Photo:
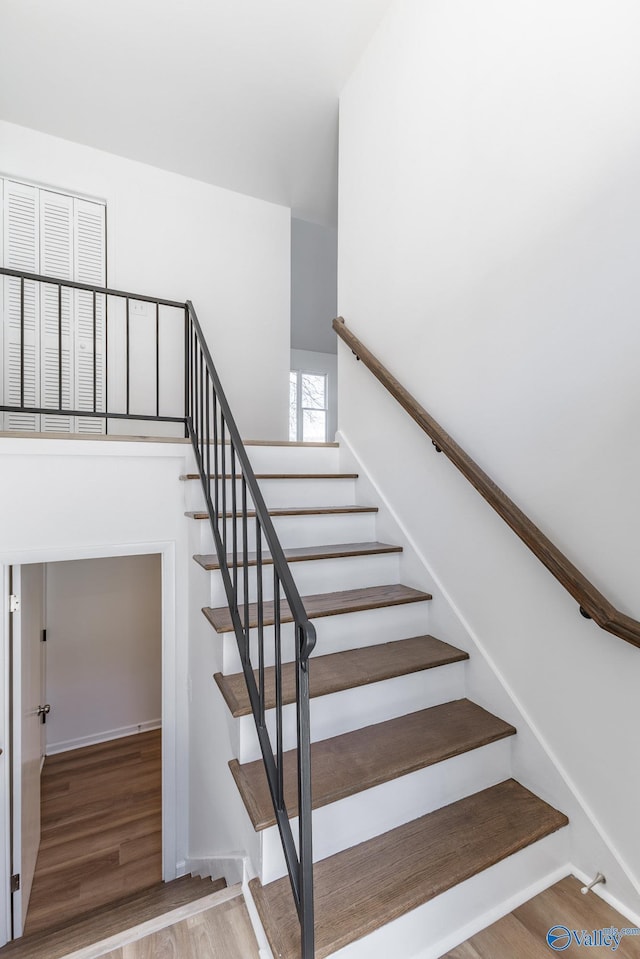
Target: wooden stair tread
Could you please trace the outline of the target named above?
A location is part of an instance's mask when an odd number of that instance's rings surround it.
[[[315,864],[314,869],[315,893],[316,959],[323,959],[349,943],[362,937],[567,824],[566,817],[511,779],[421,817]],[[300,952],[299,922],[292,899],[289,878],[285,877],[263,887],[258,879],[251,880],[250,887],[275,957],[298,959]]]
[[[345,505],[343,506],[315,506],[293,507],[272,507],[268,511],[271,517],[342,514],[378,513],[378,506]],[[209,519],[209,511],[186,511],[184,515],[195,520],[204,520]],[[228,511],[224,514],[226,519],[241,518],[243,513]],[[246,516],[253,519],[256,515],[255,510],[247,510]]]
[[[100,907],[72,921],[67,920],[60,926],[41,931],[11,942],[0,950],[0,957],[9,956],[13,959],[57,959],[115,934],[159,916],[171,910],[211,894],[226,887],[225,879],[214,880],[185,876],[172,882],[157,884],[135,895]]]
[[[317,618],[430,600],[430,594],[399,584],[395,584],[308,595],[301,598],[309,619]],[[202,611],[218,633],[233,632],[233,625],[229,608],[225,606],[215,608],[205,607]],[[264,614],[263,622],[265,626],[274,625],[274,602],[270,601],[263,604]],[[287,602],[283,598],[281,602],[281,622],[286,623],[294,621]],[[249,627],[257,627],[257,603],[249,604]],[[241,622],[244,618],[244,609],[240,609]]]
[[[387,553],[402,552],[404,547],[376,542],[363,542],[359,543],[338,544],[290,548],[284,549],[285,557],[289,563],[325,559],[344,558],[358,556],[383,554]],[[217,555],[213,554],[198,554],[192,558],[206,570],[218,570],[220,567]],[[273,562],[269,551],[263,550],[262,555],[262,564],[269,565]],[[249,566],[255,566],[257,561],[257,552],[249,552],[247,558]],[[227,554],[227,566],[233,566],[233,554]],[[241,565],[242,557],[241,550],[238,555]]]
[[[467,653],[429,635],[425,635],[363,648],[351,649],[320,656],[312,656],[310,662],[310,696],[314,698],[347,689],[370,684],[424,670],[465,660],[469,658]],[[251,707],[243,672],[227,676],[217,672],[214,677],[234,718],[251,714]],[[295,703],[295,664],[286,662],[283,666],[283,704]],[[265,686],[266,708],[275,708],[275,667],[266,667],[265,672]],[[257,669],[255,675],[258,682]]]
[[[412,713],[336,736],[311,745],[313,807],[318,808],[356,793],[514,734],[515,728],[469,700],[461,699]],[[260,830],[276,824],[276,820],[262,760],[240,765],[234,758],[229,764],[255,830]],[[292,750],[284,754],[285,803],[290,817],[297,815],[297,752]]]
[[[358,479],[359,473],[254,473],[256,480],[296,480],[300,479],[305,480],[309,479],[318,480],[345,480]],[[199,474],[192,473],[182,475],[178,478],[183,481],[197,480],[201,478]],[[242,479],[243,473],[232,474],[226,473],[224,478],[230,480],[235,477],[235,479]],[[215,474],[209,474],[209,479],[216,480]]]

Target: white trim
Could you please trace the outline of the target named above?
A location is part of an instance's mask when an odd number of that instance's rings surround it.
[[[82,737],[71,740],[48,744],[46,751],[47,756],[57,755],[72,750],[102,743],[162,728],[161,718],[147,721]]]
[[[8,602],[9,590],[9,566],[5,565],[1,571],[2,592],[0,596],[0,661],[3,665],[5,680],[0,686],[0,694],[1,710],[4,722],[5,740],[2,744],[3,754],[0,758],[0,859],[6,881],[3,888],[0,882],[0,946],[6,944],[11,934],[12,898],[10,888],[11,866],[11,846],[10,787],[9,765],[12,760],[12,751],[10,743],[10,645],[8,641],[10,630]]]
[[[232,884],[242,883],[244,874],[244,854],[240,853],[235,854],[231,853],[226,856],[217,856],[209,858],[189,858],[183,863],[185,872],[200,878],[223,879]]]
[[[429,947],[425,951],[420,953],[420,959],[437,959],[445,955],[470,938],[506,916],[523,904],[541,893],[552,885],[571,874],[572,867],[569,863],[552,871],[542,878],[495,906]]]
[[[162,567],[162,836],[163,880],[170,881],[176,877],[178,813],[177,792],[179,775],[186,780],[188,758],[180,752],[180,761],[176,743],[177,702],[179,687],[176,672],[177,650],[178,625],[176,621],[176,545],[174,540],[136,543],[101,545],[87,547],[39,548],[0,552],[3,580],[7,583],[8,567],[14,565],[134,555],[160,554]],[[3,692],[5,699],[5,723],[9,720],[9,702],[10,680],[8,665],[8,614],[5,614],[0,631],[0,660],[5,661],[5,678]],[[2,793],[0,800],[0,813],[4,802],[4,842],[9,846],[10,832],[10,785],[3,756],[0,778]],[[9,849],[5,853],[5,889],[0,893],[11,910]],[[10,921],[5,927],[8,942],[11,927]],[[0,612],[5,604],[3,595],[0,605]],[[0,936],[4,926],[0,921]],[[0,906],[0,916],[5,912]]]
[[[435,573],[414,538],[374,479],[348,438],[342,431],[338,431],[337,436],[339,443],[347,447],[351,455],[360,465],[360,471],[365,474],[376,494],[425,569],[445,601],[477,648],[516,708],[588,819],[623,871],[636,891],[640,894],[640,881],[624,858],[591,808],[586,799],[520,700],[488,651],[439,578]]]

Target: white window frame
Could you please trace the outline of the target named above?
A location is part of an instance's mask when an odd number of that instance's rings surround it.
[[[303,414],[307,409],[325,413],[325,420],[324,439],[315,442],[327,442],[328,422],[329,418],[328,397],[328,391],[329,381],[327,373],[312,370],[298,369],[290,369],[290,376],[295,373],[296,379],[296,435],[295,442],[306,442],[303,438],[304,419]],[[317,377],[322,377],[324,380],[324,407],[302,407],[302,377],[306,375]],[[290,441],[292,439],[289,433]]]

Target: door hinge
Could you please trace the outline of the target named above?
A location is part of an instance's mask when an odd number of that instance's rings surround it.
[[[20,890],[20,874],[14,874],[11,878],[11,893],[14,893]]]
[[[20,599],[16,594],[11,594],[9,598],[10,602],[9,609],[11,613],[14,613],[20,610]]]

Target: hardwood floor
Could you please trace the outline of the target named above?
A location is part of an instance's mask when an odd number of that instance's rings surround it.
[[[46,759],[42,775],[42,836],[25,929],[26,935],[66,922],[92,910],[159,883],[162,879],[161,820],[161,734],[158,730],[64,753]]]
[[[259,959],[258,947],[243,896],[239,895],[210,909],[198,913],[138,940],[104,954],[101,959],[182,959]]]
[[[572,876],[568,876],[448,953],[441,959],[544,959],[555,954],[546,942],[547,933],[554,925],[559,924],[582,935],[583,930],[591,936],[594,931],[614,928],[618,930],[635,925],[593,893],[583,896],[580,891],[582,884]],[[616,956],[620,959],[640,959],[640,936],[624,936],[615,950],[609,945],[595,945],[584,948],[574,941],[562,951],[564,955],[575,955],[585,951],[593,959]],[[558,946],[564,946],[564,940],[558,939]]]

